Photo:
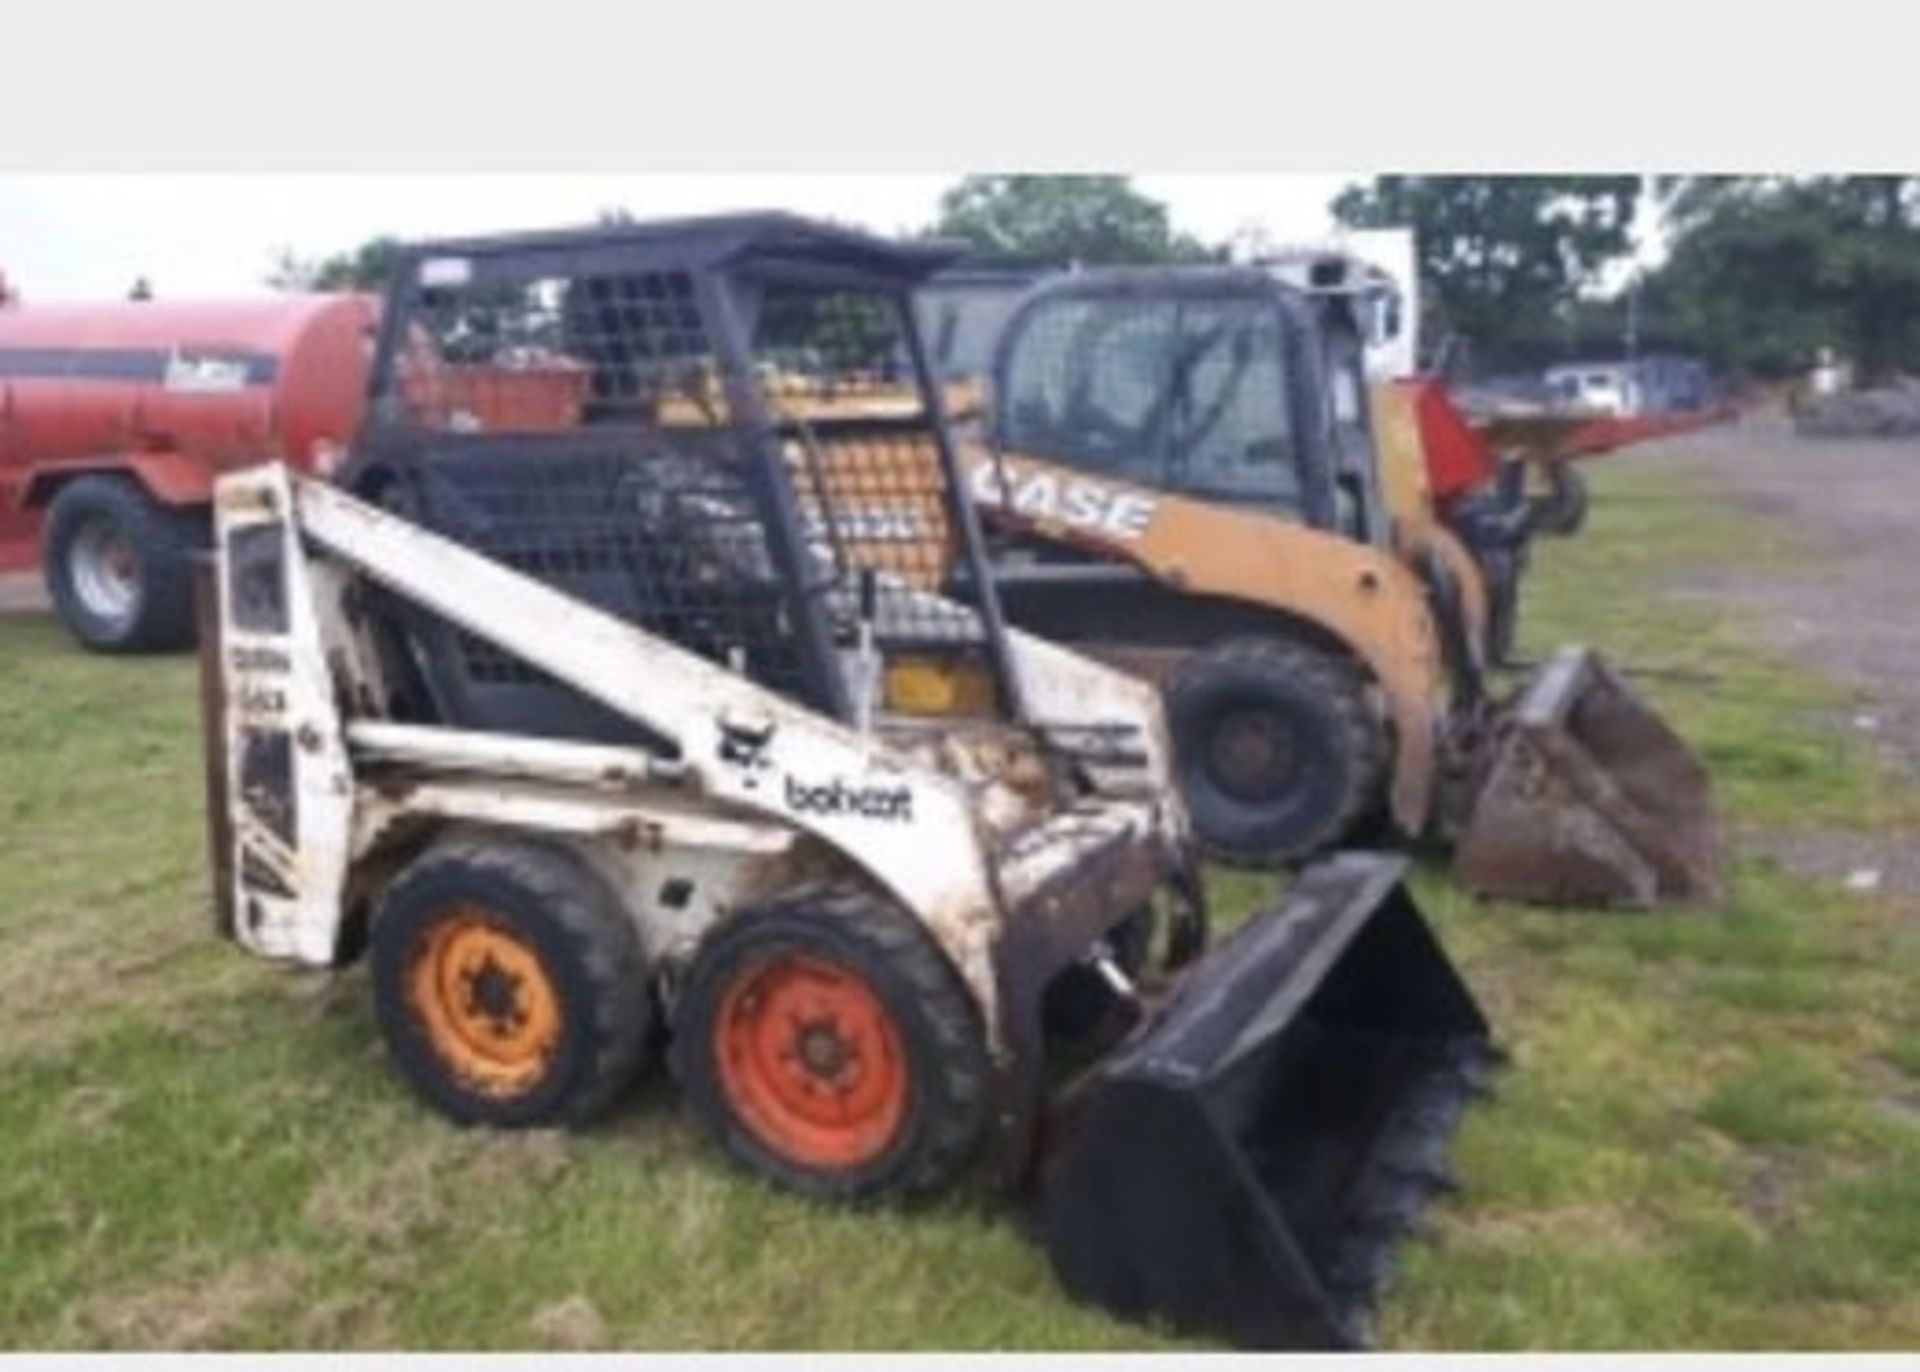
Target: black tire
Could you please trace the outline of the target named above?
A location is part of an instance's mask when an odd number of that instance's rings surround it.
[[[706,1133],[738,1163],[788,1189],[823,1200],[856,1201],[901,1197],[934,1188],[952,1179],[974,1154],[988,1118],[990,1067],[982,1022],[972,995],[949,960],[920,926],[889,900],[856,884],[810,886],[724,922],[710,933],[690,966],[676,1005],[669,1058],[690,1109]],[[884,1007],[900,1051],[904,1084],[898,1116],[872,1154],[831,1165],[782,1146],[744,1113],[729,1090],[717,1040],[731,995],[757,995],[766,971],[797,955],[855,980]],[[809,1052],[799,1036],[815,1026],[797,1024],[792,1054]],[[869,1065],[856,1057],[858,1072]]]
[[[190,648],[195,636],[191,555],[208,544],[206,516],[168,508],[151,499],[129,476],[104,474],[79,477],[62,486],[53,498],[47,520],[43,561],[49,592],[59,619],[86,649],[107,653],[166,652]],[[111,569],[109,558],[117,555],[126,565]]]
[[[1582,528],[1587,518],[1589,502],[1587,486],[1583,475],[1566,462],[1555,462],[1548,465],[1549,490],[1545,496],[1535,498],[1533,504],[1533,528],[1560,537],[1572,536]]]
[[[1197,841],[1210,855],[1235,864],[1261,866],[1299,861],[1338,844],[1379,800],[1387,773],[1388,738],[1357,668],[1313,646],[1274,637],[1232,639],[1188,658],[1165,689],[1167,712],[1176,752],[1181,787]],[[1249,752],[1257,745],[1269,754],[1264,760]]]
[[[421,1095],[457,1122],[511,1127],[584,1124],[610,1107],[639,1071],[654,1023],[653,1002],[644,958],[634,929],[611,890],[578,860],[564,851],[524,840],[466,836],[439,841],[405,868],[382,895],[372,921],[370,949],[374,1005],[383,1036],[400,1071]],[[464,1073],[437,1042],[412,983],[418,959],[428,954],[436,929],[476,907],[534,957],[557,1006],[558,1034],[530,1080],[505,1091]],[[468,993],[477,1004],[484,993],[474,976],[466,976]],[[514,984],[503,993],[513,1002],[526,980],[506,976]],[[499,966],[489,961],[478,970],[481,977]],[[521,1012],[518,1002],[505,1015]]]

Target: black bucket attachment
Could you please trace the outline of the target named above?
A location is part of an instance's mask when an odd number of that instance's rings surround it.
[[[1186,973],[1163,1008],[1082,1083],[1044,1173],[1041,1224],[1054,1267],[1069,1293],[1127,1318],[1163,1320],[1173,1328],[1252,1348],[1350,1348],[1368,1343],[1371,1310],[1397,1240],[1412,1231],[1427,1199],[1453,1185],[1445,1150],[1469,1099],[1482,1089],[1495,1057],[1485,1020],[1403,886],[1404,859],[1346,852],[1308,868],[1282,902],[1258,914]]]
[[[1579,648],[1564,649],[1535,676],[1496,731],[1493,756],[1456,849],[1454,871],[1464,886],[1480,894],[1548,904],[1653,906],[1668,903],[1714,906],[1721,898],[1720,851],[1709,775],[1682,739],[1592,652]]]

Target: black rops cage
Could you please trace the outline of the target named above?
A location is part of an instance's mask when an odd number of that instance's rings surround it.
[[[853,669],[863,640],[882,662],[931,661],[985,685],[969,698],[1000,713],[1016,710],[1002,622],[909,301],[914,287],[953,256],[942,245],[898,243],[781,214],[758,214],[419,244],[400,256],[374,363],[369,417],[344,480],[419,523],[824,712],[850,720],[871,677]],[[466,727],[613,741],[635,740],[636,727],[475,636],[413,614],[394,658],[405,710]]]

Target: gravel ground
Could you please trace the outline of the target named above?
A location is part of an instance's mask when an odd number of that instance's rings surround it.
[[[1920,438],[1838,439],[1798,437],[1781,413],[1759,413],[1734,424],[1602,460],[1687,469],[1704,475],[1737,505],[1786,522],[1822,554],[1796,567],[1687,579],[1682,592],[1758,611],[1789,655],[1862,691],[1867,702],[1835,726],[1868,733],[1881,755],[1907,775],[1920,777]],[[1841,876],[1865,868],[1879,869],[1888,887],[1920,894],[1920,845],[1911,840],[1847,834],[1774,835],[1769,844],[1783,861],[1814,876]]]

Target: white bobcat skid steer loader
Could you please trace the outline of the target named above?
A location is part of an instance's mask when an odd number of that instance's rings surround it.
[[[736,1161],[780,1183],[829,1200],[897,1195],[946,1183],[979,1161],[1010,1185],[1039,1179],[1046,1241],[1071,1289],[1114,1308],[1249,1343],[1355,1343],[1390,1246],[1446,1172],[1437,1158],[1488,1054],[1486,1025],[1400,886],[1398,863],[1351,854],[1320,868],[1204,959],[1204,914],[1156,696],[1124,675],[1003,626],[905,302],[939,255],[781,216],[752,216],[435,245],[403,256],[376,354],[369,424],[334,486],[268,467],[224,478],[216,494],[217,552],[202,598],[212,851],[223,933],[264,956],[337,967],[366,952],[381,1030],[403,1075],[454,1119],[501,1125],[584,1122],[611,1105],[662,1040],[693,1115]],[[905,349],[921,412],[809,423],[790,393],[877,366]],[[1048,1106],[1047,1043],[1070,1036],[1082,1052],[1127,1038]],[[1146,951],[1155,910],[1172,916],[1156,971]],[[1186,1165],[1141,1149],[1150,1135],[1187,1150]]]

